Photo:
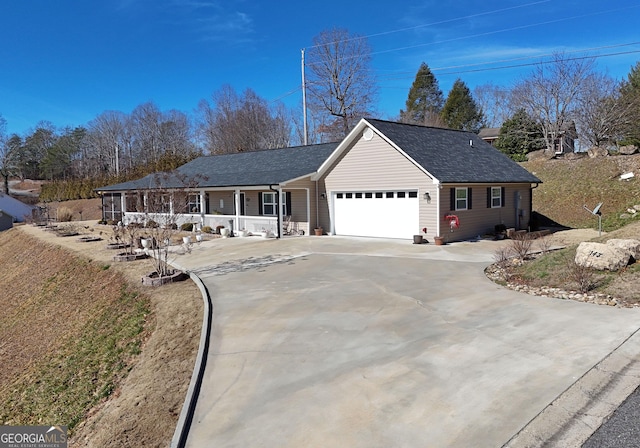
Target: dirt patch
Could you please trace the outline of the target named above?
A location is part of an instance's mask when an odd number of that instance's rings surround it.
[[[88,412],[87,418],[78,425],[70,440],[69,447],[117,447],[168,446],[175,429],[192,373],[199,341],[202,318],[202,299],[199,290],[191,281],[143,290],[149,295],[154,320],[150,335],[129,374],[105,402]],[[104,249],[104,241],[92,242],[79,242],[74,238],[62,238],[34,226],[20,226],[19,230],[40,240],[60,246],[100,263],[109,264],[112,271],[122,273],[132,285],[139,287],[141,276],[149,272],[152,264],[147,260],[121,263],[112,263],[113,252]],[[110,228],[83,221],[80,226],[85,235],[106,235],[110,233]]]

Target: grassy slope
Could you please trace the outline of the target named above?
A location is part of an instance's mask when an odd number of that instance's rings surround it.
[[[128,289],[122,275],[104,265],[72,255],[66,250],[41,242],[14,229],[0,234],[0,252],[4,267],[0,272],[0,301],[3,311],[0,315],[0,354],[3,367],[0,371],[0,424],[64,424],[73,428],[85,415],[91,407],[110,394],[131,367],[132,357],[137,354],[146,335],[144,327],[149,308],[149,300]]]
[[[627,224],[630,220],[620,220],[619,215],[632,206],[640,204],[640,155],[632,156],[614,156],[596,159],[582,158],[575,160],[562,159],[546,161],[528,162],[521,164],[544,182],[534,190],[533,203],[534,210],[563,225],[576,228],[597,228],[597,219],[583,209],[583,204],[592,209],[598,202],[603,202],[602,212],[604,230],[613,230]],[[620,181],[618,176],[627,172],[634,172],[636,177],[629,181]]]

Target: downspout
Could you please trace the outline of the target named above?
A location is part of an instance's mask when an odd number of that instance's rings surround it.
[[[309,188],[305,188],[306,192],[307,213],[307,222],[309,226],[309,229],[307,229],[307,234],[310,234],[310,212],[310,193]]]
[[[441,197],[440,193],[442,186],[439,182],[437,185],[436,192],[436,212],[437,216],[436,221],[436,236],[442,236],[440,231],[441,225],[440,219],[441,201]]]
[[[281,215],[282,211],[280,205],[280,201],[281,189],[274,189],[272,185],[269,185],[269,189],[274,192],[276,193],[276,197],[277,217],[277,238],[280,239],[281,237],[281,221]]]
[[[316,216],[315,228],[319,228],[319,203],[318,182],[316,179],[315,184],[315,195],[316,209],[315,218]],[[309,235],[311,230],[312,229],[309,229]]]
[[[531,227],[531,223],[533,215],[532,216],[533,210],[533,189],[537,188],[539,185],[537,182],[534,187],[530,185],[530,190],[529,211],[529,222],[528,229],[530,233],[532,231]]]

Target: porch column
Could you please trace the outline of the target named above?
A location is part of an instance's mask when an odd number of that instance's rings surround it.
[[[126,192],[122,192],[121,197],[121,217],[120,221],[124,224],[126,224],[124,221],[125,217],[126,205]]]
[[[205,215],[206,207],[205,200],[206,198],[204,189],[199,191],[200,211],[200,220],[201,218],[200,231],[205,224]]]
[[[234,193],[235,210],[235,214],[234,233],[239,231],[240,229],[240,215],[241,211],[240,196],[240,189],[236,189]]]
[[[278,185],[276,202],[277,210],[276,234],[277,238],[281,238],[282,234],[282,226],[283,220],[282,207],[283,203],[282,192],[282,187]]]

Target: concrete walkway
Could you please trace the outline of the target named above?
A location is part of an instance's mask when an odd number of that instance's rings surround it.
[[[175,264],[196,272],[208,287],[213,300],[214,324],[206,371],[186,446],[263,447],[446,447],[498,447],[508,442],[546,407],[640,327],[640,311],[529,296],[505,289],[487,280],[482,269],[492,262],[497,243],[485,241],[444,246],[414,245],[407,241],[318,237],[267,240],[253,238],[216,240],[196,245],[190,254],[176,257]]]

